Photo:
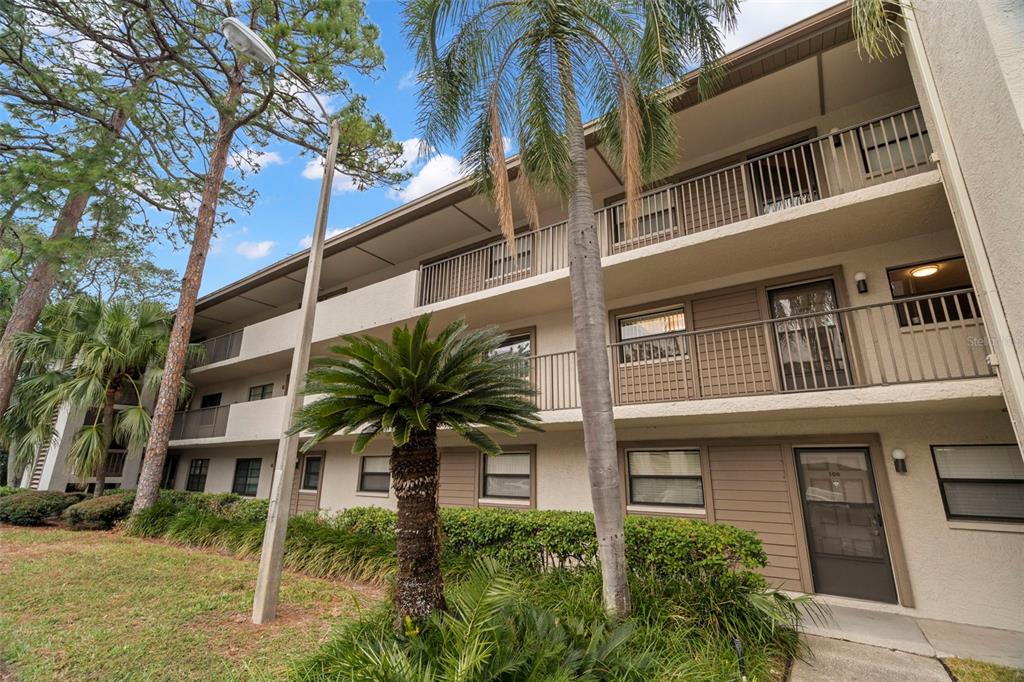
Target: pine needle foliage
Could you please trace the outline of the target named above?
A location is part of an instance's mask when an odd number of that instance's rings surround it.
[[[464,319],[449,324],[432,339],[429,335],[430,315],[421,317],[411,330],[406,326],[394,328],[390,342],[369,335],[344,337],[345,344],[332,347],[329,356],[318,360],[307,375],[305,393],[325,396],[299,410],[293,430],[312,432],[302,449],[307,450],[334,434],[358,433],[352,451],[358,455],[377,436],[389,433],[394,447],[403,447],[414,432],[435,432],[439,428],[449,428],[488,455],[500,454],[501,448],[483,427],[511,435],[525,429],[538,430],[538,416],[522,358],[494,352],[504,339],[504,333],[493,329],[469,330]]]

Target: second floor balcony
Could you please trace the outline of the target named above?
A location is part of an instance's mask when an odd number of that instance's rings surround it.
[[[994,374],[986,359],[988,352],[983,322],[972,289],[903,299],[897,302],[831,309],[750,323],[641,338],[608,345],[614,404],[623,405],[804,392],[987,377]],[[575,350],[524,358],[524,368],[537,392],[536,402],[541,411],[579,408],[580,402]]]
[[[622,253],[729,225],[759,216],[765,216],[933,169],[932,150],[921,108],[913,107],[766,153],[647,192],[640,197],[635,224],[626,226],[624,202],[619,201],[594,212],[603,257]],[[513,250],[502,240],[420,266],[418,305],[428,305],[568,268],[567,223],[561,222],[517,236]]]

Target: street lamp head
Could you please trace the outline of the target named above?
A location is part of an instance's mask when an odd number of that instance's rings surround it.
[[[227,17],[222,21],[221,31],[233,49],[239,53],[245,55],[266,66],[273,66],[277,61],[277,57],[268,45],[250,28],[234,17]]]

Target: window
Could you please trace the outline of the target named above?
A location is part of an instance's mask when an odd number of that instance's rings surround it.
[[[530,477],[530,454],[506,452],[500,455],[494,456],[483,455],[483,496],[489,498],[505,498],[529,500],[531,488]]]
[[[677,358],[687,354],[686,339],[678,333],[686,330],[684,309],[680,306],[664,310],[623,316],[617,319],[619,340],[623,342],[620,346],[620,361],[624,363]]]
[[[532,353],[532,341],[530,333],[518,333],[509,335],[499,346],[492,351],[492,355],[503,354],[510,354],[523,357],[529,357]]]
[[[222,393],[214,393],[202,396],[200,404],[200,409],[210,408],[220,406],[222,397]]]
[[[636,240],[642,241],[662,237],[663,239],[672,234],[676,227],[676,214],[674,202],[675,192],[669,192],[655,194],[642,198],[637,209],[636,223],[632,231],[627,231],[625,222],[626,218],[625,204],[613,208],[615,224],[613,238],[615,244]]]
[[[631,450],[626,453],[629,488],[629,501],[633,504],[641,504],[696,507],[704,507],[703,483],[701,475],[700,450],[694,449],[665,449],[661,450]]]
[[[1019,447],[1012,445],[968,445],[932,446],[932,451],[947,518],[1002,521],[1024,521],[1024,464]]]
[[[920,127],[916,116],[897,127],[898,117],[889,118],[858,128],[862,159],[865,171],[868,175],[875,176],[910,168],[927,163],[932,150],[927,131]]]
[[[322,456],[306,456],[304,462],[305,462],[301,486],[301,490],[317,490],[319,487],[322,464]]]
[[[888,269],[887,274],[893,299],[897,302],[896,311],[900,326],[904,327],[941,322],[972,319],[979,316],[976,298],[972,290],[899,303],[900,299],[957,291],[970,288],[971,284],[964,257],[954,257]]]
[[[248,401],[255,401],[270,398],[273,396],[273,383],[268,383],[266,384],[250,387],[249,392]]]
[[[810,145],[796,146],[798,143],[794,141],[768,152],[761,153],[748,157],[747,165],[760,216],[818,200],[819,196],[816,179],[818,174]]]
[[[122,450],[109,449],[105,469],[105,476],[110,477],[122,477],[126,458],[126,452]]]
[[[359,484],[358,490],[362,492],[389,492],[390,485],[389,456],[366,456],[362,457]]]
[[[233,481],[232,492],[245,496],[256,496],[259,482],[262,459],[253,458],[251,459],[237,459]]]
[[[185,489],[186,491],[197,492],[204,492],[209,466],[209,459],[192,459],[190,463]]]
[[[531,269],[532,259],[529,241],[516,239],[516,246],[517,251],[514,256],[510,254],[507,244],[503,241],[491,246],[488,250],[488,279],[503,278],[514,278],[519,275],[528,275]]]

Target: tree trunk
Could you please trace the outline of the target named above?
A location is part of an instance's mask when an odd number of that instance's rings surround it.
[[[438,504],[439,457],[436,444],[436,431],[414,431],[407,445],[394,448],[390,460],[392,483],[397,500],[397,521],[396,526],[398,569],[395,594],[396,630],[402,632],[407,617],[415,622],[428,618],[432,612],[446,608],[440,566],[441,544]]]
[[[19,333],[33,331],[52,291],[60,265],[60,256],[51,254],[43,257],[35,266],[28,281],[16,300],[0,341],[0,415],[7,411],[21,364],[21,359],[12,353],[13,338]],[[97,184],[93,183],[90,187],[71,191],[60,212],[49,237],[50,242],[74,236]],[[132,113],[128,110],[119,109],[111,115],[109,136],[114,140],[119,138]],[[103,163],[101,159],[92,161],[85,164]],[[105,150],[98,150],[99,155]]]
[[[568,220],[568,248],[577,368],[585,446],[602,574],[605,608],[618,617],[628,616],[632,608],[625,558],[624,539],[624,516],[608,356],[607,319],[599,237],[594,221],[593,201],[588,181],[584,131],[568,59],[561,61],[560,75],[573,181]]]
[[[104,446],[104,456],[95,473],[95,489],[94,496],[98,497],[105,494],[105,486],[106,472],[108,467],[110,446],[113,440],[114,409],[117,386],[111,385],[107,389],[101,415],[102,435]]]
[[[235,129],[235,123],[230,113],[221,113],[218,128],[214,139],[194,236],[182,282],[182,286],[171,332],[162,378],[153,412],[151,427],[132,511],[133,515],[153,505],[158,498],[163,468],[178,400],[181,381],[185,369],[186,355],[194,319],[195,307],[212,236],[230,145]],[[231,110],[237,101],[241,91],[240,81],[230,81],[226,100]]]

